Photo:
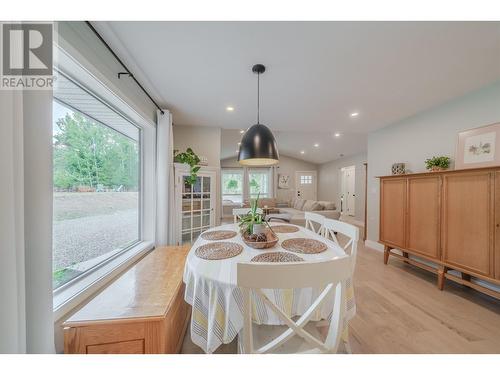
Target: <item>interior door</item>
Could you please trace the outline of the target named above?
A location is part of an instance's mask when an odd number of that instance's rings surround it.
[[[178,206],[177,214],[180,215],[180,221],[178,227],[178,244],[184,244],[194,242],[202,232],[215,225],[215,188],[215,184],[216,180],[215,173],[208,172],[198,173],[196,181],[193,185],[188,184],[189,172],[183,171],[179,171],[176,181],[176,185]]]
[[[317,200],[317,171],[297,171],[295,175],[296,197],[301,199],[308,200]]]
[[[355,215],[355,166],[341,168],[341,212],[348,215],[353,216]]]

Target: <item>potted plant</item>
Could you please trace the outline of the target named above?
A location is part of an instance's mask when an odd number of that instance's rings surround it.
[[[198,155],[190,148],[187,148],[185,152],[179,153],[179,150],[174,150],[174,161],[179,163],[188,164],[190,167],[190,177],[186,181],[191,185],[195,184],[197,179],[197,173],[200,169],[200,166],[198,166],[200,159]]]
[[[266,229],[266,225],[267,223],[264,219],[264,215],[257,212],[258,204],[260,194],[259,192],[256,199],[251,201],[251,205],[250,210],[247,215],[241,217],[241,220],[239,225],[242,230],[243,234],[257,234],[265,233]]]
[[[429,159],[426,159],[425,163],[426,165],[426,169],[427,169],[431,171],[440,171],[448,169],[450,165],[451,160],[450,157],[444,156],[436,156]]]
[[[267,249],[275,246],[278,242],[279,238],[265,219],[265,215],[257,212],[259,196],[260,192],[256,199],[252,201],[250,211],[246,215],[241,217],[241,221],[239,225],[241,229],[242,240],[249,246],[256,249]],[[269,231],[266,229],[269,228]]]

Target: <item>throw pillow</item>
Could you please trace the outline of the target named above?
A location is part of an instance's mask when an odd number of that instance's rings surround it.
[[[322,205],[324,211],[325,210],[335,210],[336,207],[334,202],[326,201],[317,201]]]
[[[315,211],[320,210],[322,206],[319,202],[312,200],[307,200],[303,206],[302,210],[305,211]]]
[[[300,199],[296,199],[295,203],[293,207],[294,208],[298,210],[302,210],[305,202],[305,200]]]

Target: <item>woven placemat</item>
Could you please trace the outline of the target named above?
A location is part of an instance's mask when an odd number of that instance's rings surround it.
[[[304,259],[294,254],[287,253],[283,252],[267,252],[269,253],[264,253],[256,256],[251,259],[251,262],[297,262],[304,261]]]
[[[315,254],[323,252],[327,250],[327,245],[320,241],[312,239],[304,238],[291,238],[293,239],[288,239],[282,242],[281,245],[286,250],[298,253],[307,254]]]
[[[218,260],[230,258],[234,257],[238,255],[243,251],[243,247],[239,244],[231,242],[216,242],[203,245],[199,247],[195,250],[195,255],[200,258],[208,260]]]
[[[272,230],[276,233],[293,233],[299,231],[299,228],[295,226],[291,225],[274,225],[276,226],[271,226]]]
[[[236,236],[238,232],[227,230],[217,230],[215,231],[211,231],[205,232],[201,234],[201,237],[206,240],[223,240],[232,238]]]

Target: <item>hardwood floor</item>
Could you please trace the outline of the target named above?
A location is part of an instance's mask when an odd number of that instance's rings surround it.
[[[383,253],[372,249],[366,248],[360,240],[354,281],[357,312],[356,316],[350,323],[350,339],[353,353],[500,353],[500,301],[448,280],[442,292],[436,286],[436,275],[406,264],[398,260],[390,259],[388,265],[383,265]],[[190,339],[188,330],[184,343],[182,353],[203,353]],[[219,348],[219,353],[236,353],[236,346],[234,342]]]

